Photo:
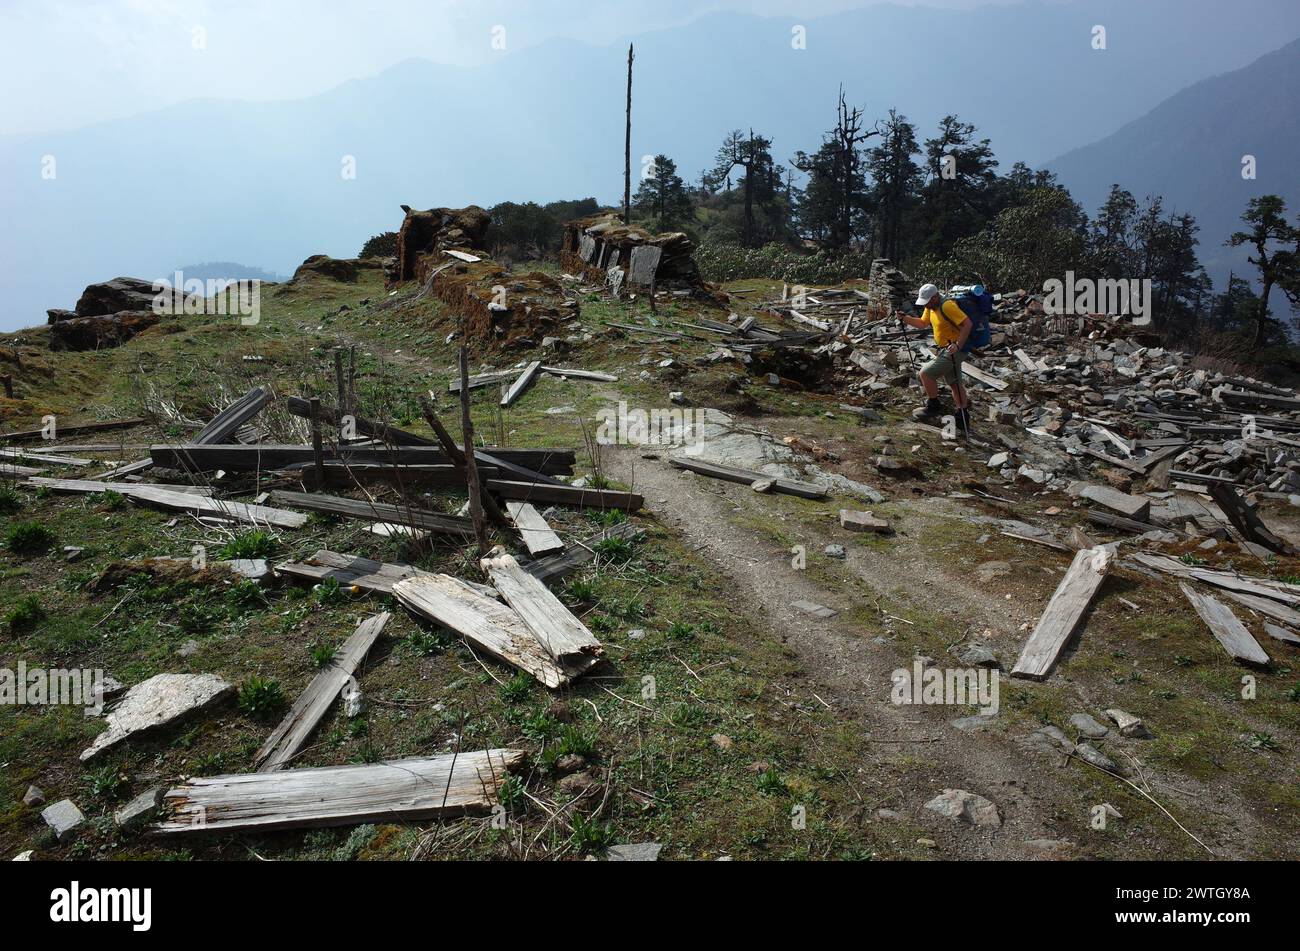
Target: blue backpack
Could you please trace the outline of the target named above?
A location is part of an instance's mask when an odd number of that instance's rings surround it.
[[[982,284],[970,287],[954,288],[950,299],[957,303],[972,324],[972,328],[962,352],[967,353],[989,346],[991,342],[991,332],[990,319],[994,309],[993,297]]]

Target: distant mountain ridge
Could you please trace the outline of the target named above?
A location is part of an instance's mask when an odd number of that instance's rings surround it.
[[[1220,290],[1230,269],[1253,278],[1253,269],[1245,263],[1246,251],[1223,247],[1226,237],[1243,227],[1239,219],[1251,198],[1273,192],[1286,198],[1293,222],[1300,213],[1300,40],[1296,40],[1243,68],[1196,83],[1163,101],[1154,109],[1097,142],[1072,151],[1046,164],[1090,214],[1103,202],[1112,183],[1120,183],[1140,200],[1147,194],[1164,195],[1167,209],[1194,214],[1201,229],[1200,257]],[[1243,157],[1254,156],[1256,178],[1243,178]]]
[[[285,274],[313,252],[351,257],[369,236],[398,226],[401,203],[427,207],[596,196],[608,202],[622,191],[625,48],[553,40],[472,69],[411,60],[309,99],[278,102],[196,101],[67,133],[0,137],[0,285],[5,291],[0,330],[39,323],[46,308],[71,305],[85,284],[119,275],[156,276],[177,260],[251,260]],[[1102,0],[1089,4],[993,6],[963,11],[881,5],[815,19],[714,14],[691,24],[637,36],[632,157],[665,153],[691,181],[708,164],[727,130],[751,127],[771,137],[782,163],[797,150],[815,148],[832,121],[838,85],[874,119],[896,106],[930,136],[941,116],[954,112],[989,136],[1004,171],[1019,159],[1034,164],[1101,137],[1196,79],[1237,66],[1270,48],[1274,37],[1300,35],[1300,4],[1280,10],[1259,0],[1242,0],[1226,18],[1212,0]],[[1089,31],[1099,22],[1108,27],[1108,50],[1092,50]],[[940,44],[942,68],[931,68],[921,50],[927,38]],[[807,49],[793,49],[791,29],[805,26]],[[1222,22],[1209,42],[1204,31],[1216,15]]]

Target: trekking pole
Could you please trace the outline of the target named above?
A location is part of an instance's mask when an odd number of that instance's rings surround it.
[[[907,338],[907,330],[905,325],[901,318],[901,314],[895,312],[903,339],[903,343],[907,352],[910,367],[915,373],[916,369],[914,356],[911,349],[910,342]]]

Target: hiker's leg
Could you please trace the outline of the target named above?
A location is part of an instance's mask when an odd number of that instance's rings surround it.
[[[919,373],[919,377],[923,390],[928,398],[933,399],[937,399],[939,395],[939,387],[937,381],[929,375],[923,370]]]
[[[964,409],[967,405],[967,396],[965,386],[961,383],[955,381],[951,383],[951,389],[954,401],[954,406],[959,409]]]

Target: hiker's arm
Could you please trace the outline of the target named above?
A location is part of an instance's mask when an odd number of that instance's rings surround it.
[[[959,337],[953,346],[957,350],[961,350],[965,345],[972,331],[972,321],[968,318],[960,324]]]
[[[905,313],[899,312],[898,315],[901,320],[908,325],[918,329],[928,328],[930,324],[929,320],[921,317],[915,317]]]

